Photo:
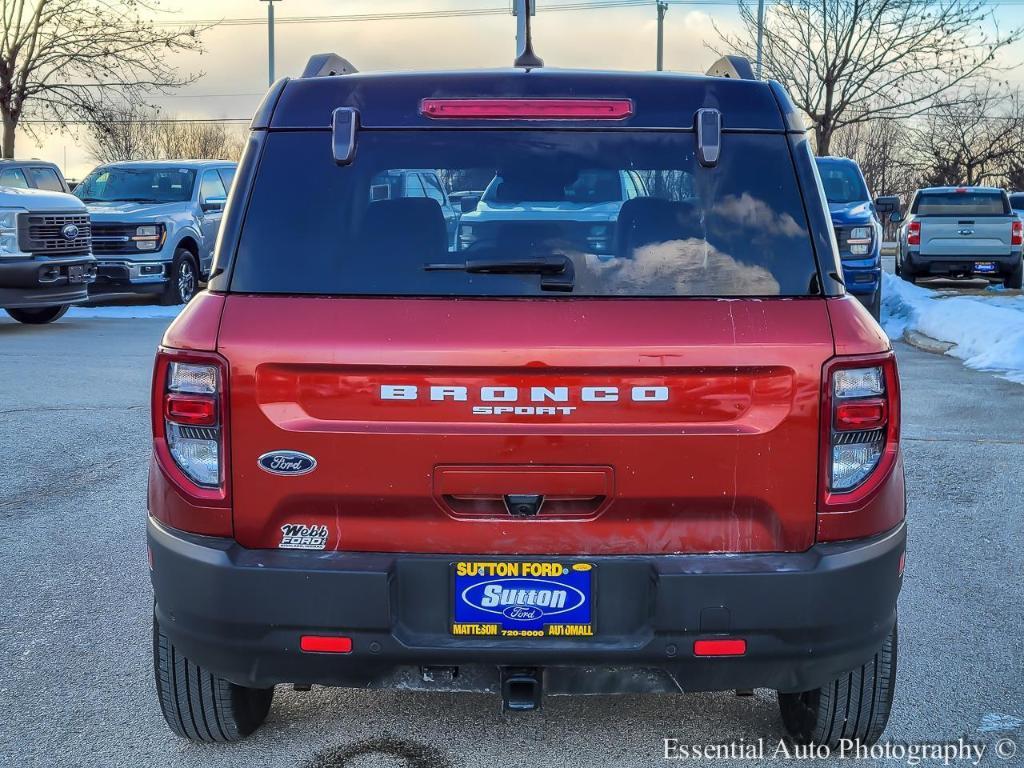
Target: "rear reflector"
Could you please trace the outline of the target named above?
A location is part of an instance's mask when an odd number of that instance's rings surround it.
[[[740,656],[745,654],[746,650],[746,640],[742,639],[722,639],[718,640],[698,640],[694,642],[693,651],[695,656]]]
[[[633,113],[633,102],[628,99],[424,99],[421,103],[421,115],[437,119],[526,119],[549,120],[615,120],[630,117]]]
[[[350,637],[336,636],[316,636],[306,635],[301,637],[300,644],[302,652],[329,653],[342,653],[346,654],[352,651],[352,641]]]
[[[886,400],[878,399],[865,400],[848,402],[840,402],[835,409],[835,428],[842,431],[853,430],[866,430],[880,428],[886,424]]]
[[[165,416],[167,420],[175,423],[196,426],[213,426],[217,424],[216,401],[213,397],[168,394],[165,399]]]

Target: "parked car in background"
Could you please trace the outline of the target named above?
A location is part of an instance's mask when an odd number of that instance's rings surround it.
[[[57,191],[0,185],[0,305],[14,320],[29,324],[49,323],[63,316],[70,305],[83,302],[88,298],[88,286],[96,277],[96,264],[90,249],[90,221],[85,205],[74,196]],[[0,174],[12,169],[5,166]]]
[[[583,252],[613,258],[616,250],[616,224],[621,208],[626,201],[647,196],[647,189],[641,176],[634,170],[574,169],[568,176],[542,172],[539,167],[505,167],[488,185],[473,211],[463,214],[459,229],[459,251],[487,251],[499,239],[518,238],[528,241],[549,236],[554,233]]]
[[[883,232],[882,218],[899,210],[899,197],[881,197],[873,201],[859,165],[851,159],[838,157],[817,157],[816,163],[825,193],[840,255],[843,275],[847,290],[861,300],[875,318],[879,319],[881,299],[881,247]]]
[[[451,201],[437,172],[429,169],[390,169],[377,175],[372,182],[370,188],[370,200],[376,201],[405,198],[433,199],[441,207],[449,240],[450,246],[453,250],[461,211],[457,204]]]
[[[192,160],[120,162],[97,167],[73,191],[89,208],[93,224],[93,247],[98,267],[96,291],[154,293],[164,305],[187,303],[210,273],[214,245],[237,164],[224,161]]]
[[[37,189],[54,192],[70,193],[71,189],[57,164],[45,161],[32,159],[27,160],[7,159],[0,159],[0,187],[27,189]]]
[[[1023,276],[1022,251],[1024,244],[1024,221],[1013,211],[1007,193],[1002,189],[987,187],[935,187],[917,190],[913,197],[905,220],[901,219],[896,267],[897,273],[905,280],[913,282],[922,277],[983,277],[992,281],[1002,281],[1007,288],[1021,289]]]

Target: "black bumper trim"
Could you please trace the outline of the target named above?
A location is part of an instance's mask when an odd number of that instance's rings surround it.
[[[805,552],[775,554],[624,556],[584,558],[595,565],[595,637],[584,639],[545,639],[538,642],[449,636],[450,562],[465,556],[246,550],[230,540],[195,536],[166,528],[150,518],[148,532],[157,615],[164,633],[193,661],[237,683],[256,687],[285,682],[369,686],[407,665],[466,665],[579,667],[593,664],[656,668],[668,671],[685,691],[764,687],[790,691],[813,689],[869,660],[894,625],[901,577],[897,571],[906,540],[905,524],[872,540],[818,545]],[[725,634],[748,639],[747,655],[716,660],[692,656],[693,640]],[[297,649],[300,634],[343,634],[354,638],[351,655],[305,654]]]
[[[88,286],[95,278],[95,259],[90,255],[75,255],[50,257],[44,256],[20,259],[0,260],[0,307],[11,308],[28,308],[80,303],[88,300]],[[69,282],[68,267],[81,267],[80,282]]]

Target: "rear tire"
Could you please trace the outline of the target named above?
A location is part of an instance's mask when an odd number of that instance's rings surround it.
[[[827,745],[831,749],[836,749],[841,739],[855,740],[866,747],[876,743],[881,736],[889,720],[896,682],[898,631],[895,625],[883,645],[871,660],[862,666],[818,689],[800,693],[778,693],[778,699],[783,722],[789,737],[797,744]]]
[[[265,721],[271,705],[275,689],[255,689],[236,685],[197,666],[181,653],[162,632],[154,615],[153,624],[154,671],[157,693],[163,715],[170,729],[177,735],[195,742],[208,743],[222,743],[239,741],[253,732]]]
[[[8,315],[18,322],[25,324],[46,324],[51,323],[61,318],[69,310],[69,305],[54,306],[28,309],[24,308],[20,309],[14,308],[5,309]]]
[[[1019,290],[1023,287],[1024,279],[1024,258],[1017,263],[1013,271],[1008,274],[1004,280],[1004,286],[1008,289],[1015,289]]]

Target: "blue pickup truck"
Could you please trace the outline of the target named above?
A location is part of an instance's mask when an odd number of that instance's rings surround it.
[[[827,200],[841,259],[843,278],[848,292],[856,296],[869,310],[875,318],[879,318],[881,298],[881,258],[880,253],[883,229],[881,218],[899,210],[899,198],[894,196],[880,197],[872,201],[860,167],[852,159],[836,157],[818,157],[816,161]]]

